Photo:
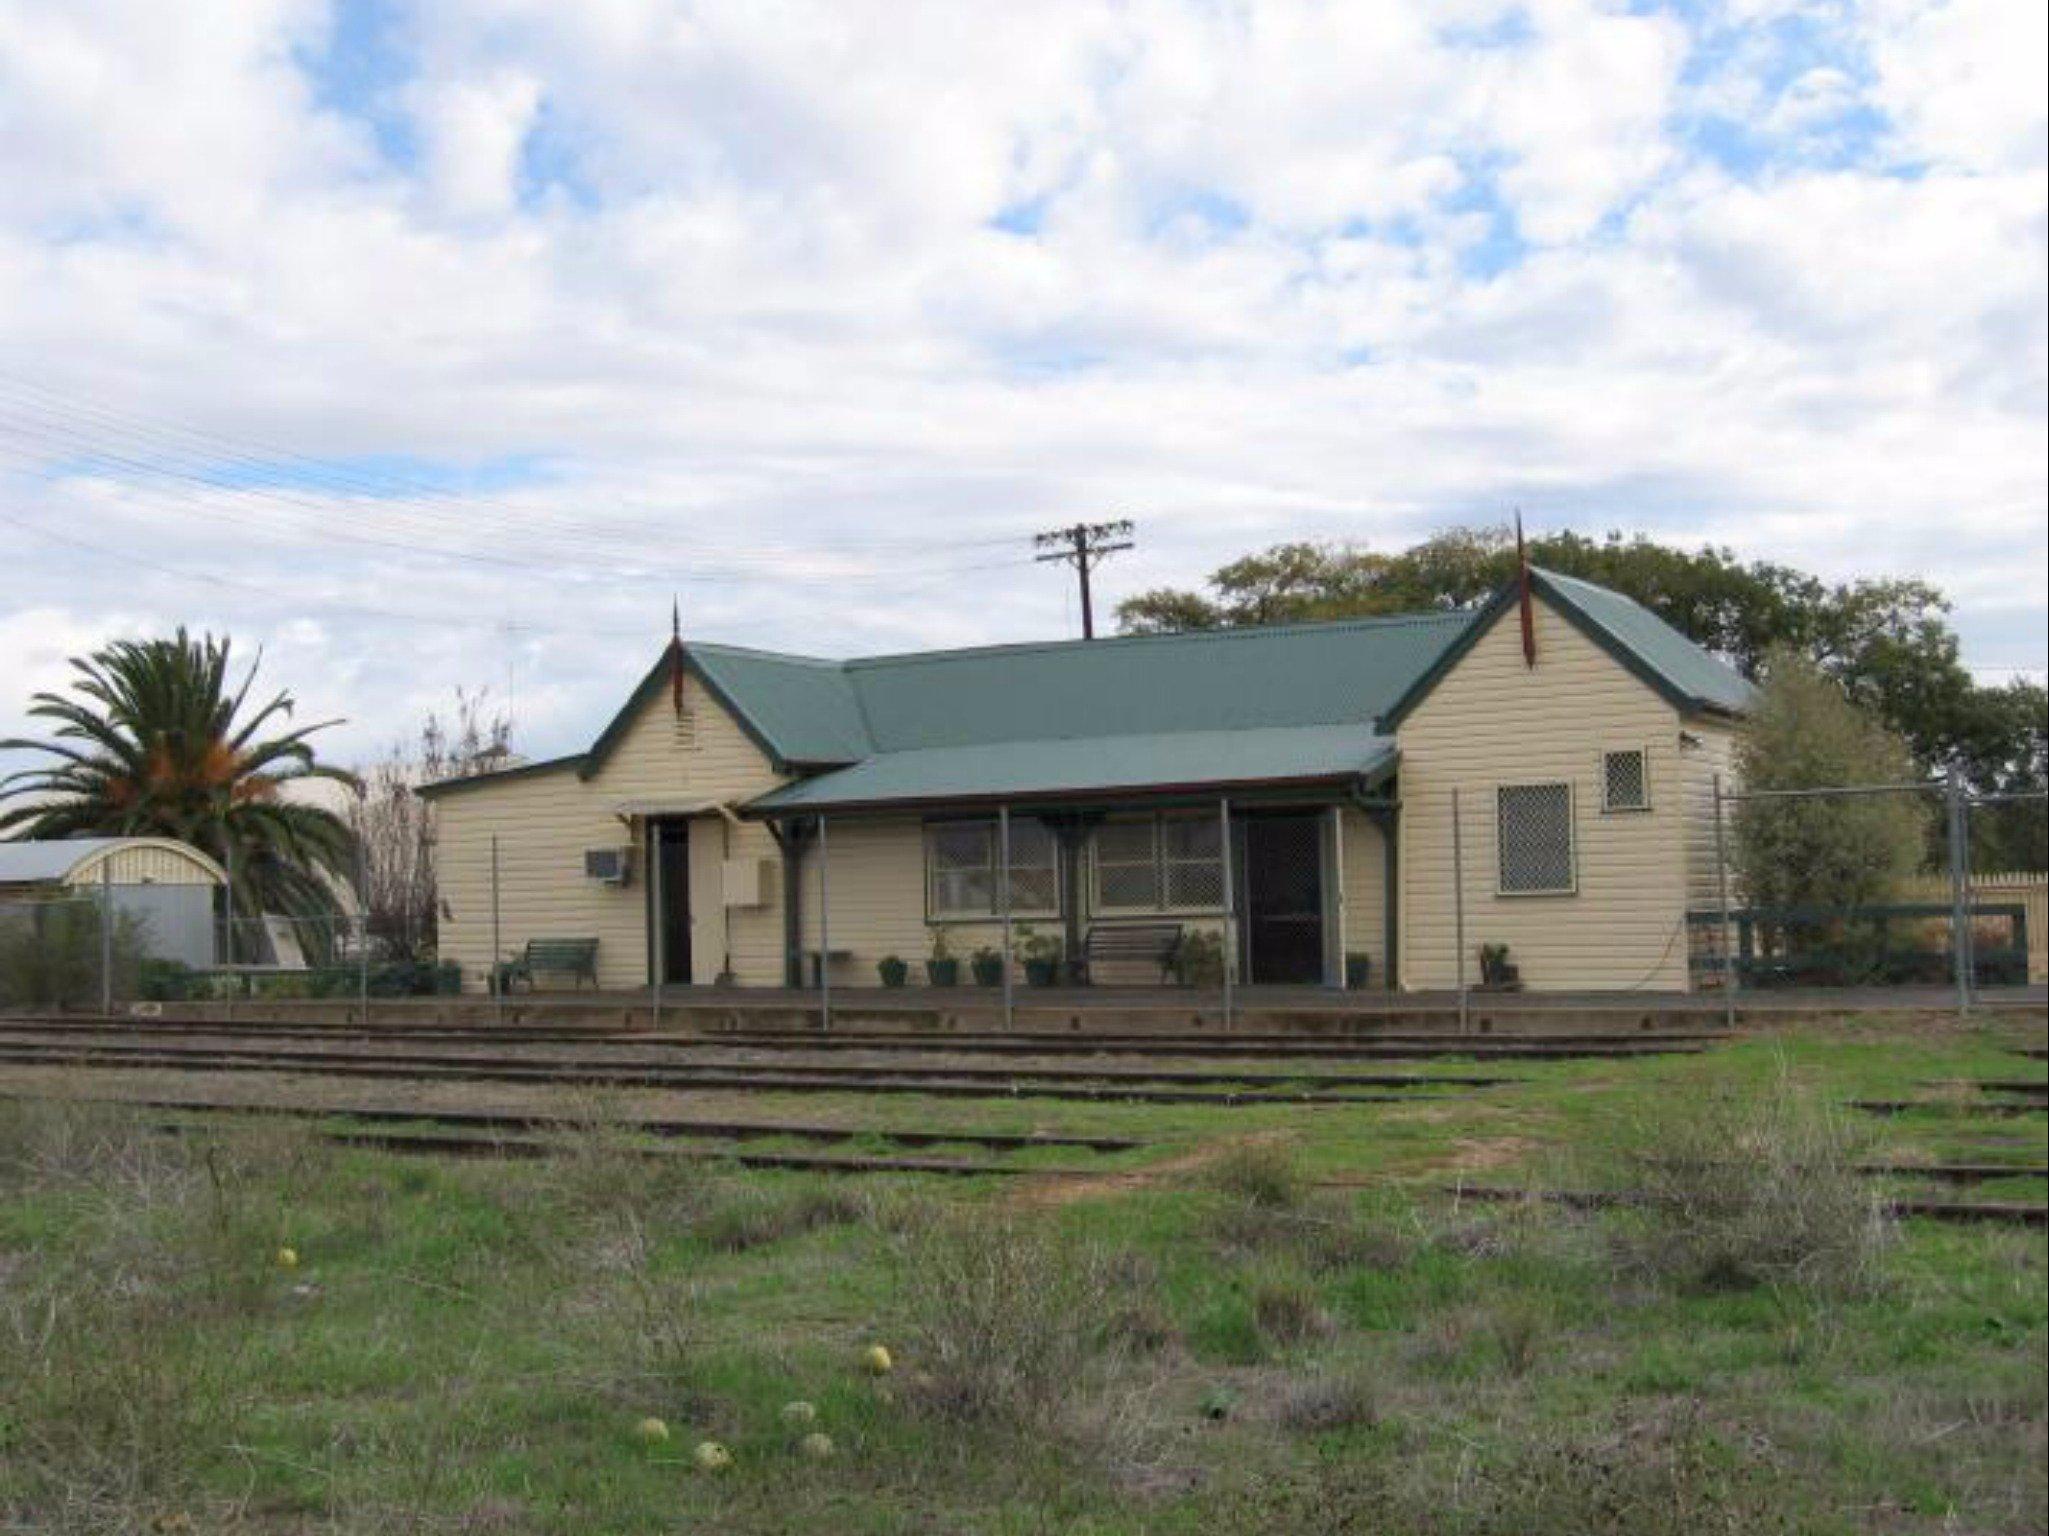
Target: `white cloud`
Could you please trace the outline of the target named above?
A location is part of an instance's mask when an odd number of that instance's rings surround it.
[[[518,198],[521,153],[541,102],[540,82],[527,75],[504,73],[485,79],[462,79],[423,86],[414,110],[424,138],[425,180],[440,207],[460,218],[486,218],[508,214]]]
[[[1785,18],[1680,19],[1570,0],[1474,5],[890,4],[444,3],[412,10],[387,44],[409,69],[377,90],[405,148],[306,74],[333,20],[310,0],[209,10],[210,25],[174,25],[141,0],[0,10],[0,354],[0,454],[0,514],[0,547],[37,607],[0,616],[0,666],[12,704],[18,667],[143,620],[230,625],[317,714],[349,713],[348,751],[373,750],[460,682],[514,691],[528,748],[578,745],[664,639],[672,591],[695,632],[829,653],[1058,633],[1069,593],[1013,536],[1072,513],[1137,515],[1142,548],[1104,570],[1107,592],[1185,579],[1261,540],[1312,533],[1390,542],[1522,504],[1541,526],[1636,527],[1849,573],[1916,570],[2003,619],[1963,618],[1977,660],[2039,661],[2044,547],[2045,205],[2040,76],[2006,7],[1829,13],[1829,54],[1790,71],[1749,32]],[[454,464],[534,459],[546,472],[476,495],[366,496],[362,468],[232,494],[145,476],[91,455],[207,457],[164,425],[341,460],[383,455]],[[1690,133],[1706,102],[1789,145],[1784,159],[1727,170]],[[1720,72],[1685,83],[1711,42]]]

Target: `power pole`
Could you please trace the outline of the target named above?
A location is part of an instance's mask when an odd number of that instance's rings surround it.
[[[1050,551],[1035,557],[1039,563],[1061,562],[1074,564],[1079,580],[1084,640],[1094,639],[1090,573],[1093,567],[1112,553],[1133,548],[1134,523],[1128,519],[1091,524],[1082,523],[1035,535],[1034,546]]]

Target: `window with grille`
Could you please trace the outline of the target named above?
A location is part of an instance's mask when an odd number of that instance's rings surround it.
[[[1565,783],[1500,786],[1497,791],[1498,849],[1498,889],[1503,895],[1566,894],[1576,889],[1571,786]]]
[[[1603,753],[1603,809],[1608,812],[1646,811],[1650,809],[1647,753],[1639,749]]]
[[[935,917],[986,917],[1001,914],[1000,892],[1001,838],[998,823],[993,821],[936,822],[927,828],[926,851],[929,912]],[[1015,818],[1010,825],[1010,904],[1014,916],[1057,916],[1059,902],[1057,842],[1050,830],[1033,818]]]
[[[1223,905],[1223,862],[1219,818],[1203,813],[1107,821],[1096,830],[1094,841],[1094,908],[1102,912],[1213,910]]]

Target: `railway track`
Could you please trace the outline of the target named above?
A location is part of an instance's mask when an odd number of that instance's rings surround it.
[[[1586,1059],[1698,1052],[1725,1037],[1719,1032],[1661,1032],[1652,1036],[1574,1032],[1528,1036],[1396,1033],[1334,1037],[1293,1034],[1237,1035],[1014,1033],[723,1031],[669,1034],[611,1029],[564,1029],[425,1026],[351,1026],[239,1020],[122,1021],[25,1017],[0,1020],[0,1032],[93,1037],[161,1031],[165,1034],[360,1042],[496,1045],[519,1044],[607,1044],[669,1049],[722,1048],[813,1053],[847,1051],[1053,1056],[1117,1056],[1361,1060],[1423,1060],[1452,1057],[1498,1060]]]
[[[283,1072],[389,1081],[526,1083],[546,1085],[799,1093],[915,1094],[947,1098],[1013,1098],[1223,1106],[1411,1103],[1446,1096],[1403,1091],[1342,1091],[1272,1087],[1256,1091],[1154,1086],[1102,1076],[1044,1080],[1027,1071],[980,1078],[958,1075],[942,1067],[897,1069],[886,1075],[817,1076],[798,1071],[691,1065],[635,1067],[573,1062],[514,1063],[464,1058],[441,1061],[314,1051],[278,1051],[0,1041],[0,1064],[108,1069],[154,1068],[212,1072]]]
[[[313,1135],[333,1143],[415,1155],[538,1158],[563,1153],[564,1142],[531,1133],[536,1128],[569,1128],[574,1122],[548,1122],[545,1117],[491,1116],[454,1112],[365,1111],[261,1107],[253,1111],[350,1124],[315,1126]],[[951,1176],[1024,1176],[1060,1179],[1099,1177],[1102,1170],[1064,1165],[1022,1165],[991,1160],[797,1152],[728,1146],[628,1148],[637,1155],[719,1161],[750,1168],[839,1173],[879,1173]],[[2043,1227],[2049,1224],[2049,1205],[2011,1201],[1960,1201],[1899,1194],[1885,1201],[1891,1215],[1961,1223]],[[1531,1189],[1459,1185],[1440,1191],[1454,1199],[1506,1204],[1534,1199],[1581,1209],[1604,1209],[1642,1202],[1630,1191]],[[178,1135],[205,1127],[205,1116],[250,1110],[245,1106],[147,1101],[137,1108],[201,1116],[198,1120],[159,1121],[156,1128]],[[1924,1178],[1976,1174],[1977,1168],[1873,1165],[1859,1170],[1874,1175]],[[1119,1170],[1118,1177],[1147,1181],[1175,1177],[1165,1171],[1140,1169]],[[1999,1169],[1996,1177],[2040,1174],[2041,1169]],[[378,1129],[378,1125],[433,1126],[440,1129]],[[1337,1181],[1341,1187],[1357,1187],[1356,1181]]]
[[[419,1108],[400,1106],[314,1106],[241,1103],[204,1099],[124,1096],[89,1099],[85,1102],[120,1105],[155,1114],[176,1113],[304,1119],[341,1119],[368,1125],[430,1125],[479,1133],[587,1133],[594,1130],[623,1132],[665,1139],[691,1138],[722,1141],[789,1139],[829,1143],[876,1139],[908,1146],[961,1145],[997,1152],[1054,1149],[1112,1154],[1141,1150],[1153,1144],[1130,1136],[1013,1133],[935,1128],[883,1129],[810,1123],[734,1121],[662,1116],[617,1116],[594,1122],[567,1115],[534,1112]],[[548,1144],[560,1151],[560,1141]]]
[[[1888,1197],[1886,1207],[1894,1217],[1916,1217],[1958,1223],[1978,1223],[2040,1227],[2049,1226],[2049,1205],[2004,1201],[1955,1201],[1913,1196]],[[1485,1186],[1447,1186],[1441,1192],[1453,1198],[1491,1203],[1513,1203],[1531,1200],[1591,1210],[1643,1204],[1642,1199],[1630,1191],[1534,1189]]]
[[[1376,1087],[1493,1087],[1520,1081],[1500,1074],[1335,1072],[1308,1067],[1269,1071],[1223,1067],[1200,1071],[1163,1067],[992,1066],[952,1062],[915,1069],[966,1080],[1164,1083],[1192,1086],[1247,1084],[1317,1088]],[[739,1061],[686,1061],[671,1056],[621,1055],[586,1058],[575,1065],[596,1065],[623,1070],[751,1070],[828,1079],[868,1079],[881,1069],[871,1066],[807,1063],[762,1064]],[[137,1040],[131,1030],[125,1038],[98,1041],[84,1047],[38,1038],[39,1032],[0,1028],[0,1051],[15,1045],[69,1049],[183,1051],[211,1054],[242,1054],[246,1047],[209,1045],[204,1039]],[[507,1063],[547,1065],[560,1059],[541,1055],[524,1059],[475,1053],[435,1054],[423,1051],[326,1053],[277,1049],[265,1055],[302,1055],[307,1059],[363,1059],[448,1067]]]

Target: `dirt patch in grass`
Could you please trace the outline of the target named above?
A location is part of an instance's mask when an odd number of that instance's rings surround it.
[[[1540,1144],[1531,1138],[1518,1136],[1464,1138],[1456,1142],[1450,1155],[1428,1164],[1428,1170],[1467,1173],[1494,1169],[1523,1161],[1540,1150]]]
[[[1140,1168],[1105,1173],[1086,1177],[1059,1176],[1022,1180],[1012,1192],[1009,1204],[1018,1208],[1053,1209],[1088,1200],[1103,1199],[1140,1190],[1161,1181],[1175,1179],[1204,1170],[1240,1147],[1276,1139],[1272,1134],[1223,1138]]]

